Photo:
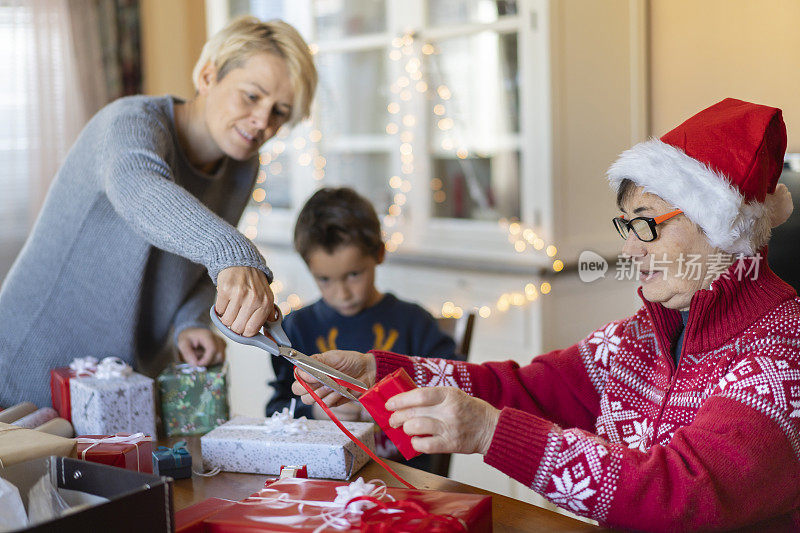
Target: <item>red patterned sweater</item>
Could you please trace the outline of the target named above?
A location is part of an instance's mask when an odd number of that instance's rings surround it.
[[[481,365],[376,352],[378,379],[403,366],[420,386],[455,386],[502,410],[485,462],[537,491],[555,504],[613,527],[673,531],[728,529],[757,524],[756,529],[800,529],[800,301],[793,290],[763,265],[757,280],[733,276],[735,265],[709,289],[698,291],[692,298],[679,366],[676,370],[671,351],[678,338],[682,322],[678,312],[647,301],[634,316],[608,324],[574,346],[539,356],[525,367],[509,361]]]

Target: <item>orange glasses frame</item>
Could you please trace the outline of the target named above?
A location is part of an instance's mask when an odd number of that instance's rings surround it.
[[[644,242],[651,242],[658,237],[656,226],[677,215],[683,213],[681,209],[677,209],[654,218],[648,217],[636,217],[630,221],[626,220],[624,216],[615,217],[612,221],[620,236],[624,239],[628,237],[623,235],[619,225],[624,225],[630,233],[632,231],[637,238]],[[648,240],[642,239],[632,226],[632,222],[637,219],[646,221],[648,224],[654,236],[653,239]]]

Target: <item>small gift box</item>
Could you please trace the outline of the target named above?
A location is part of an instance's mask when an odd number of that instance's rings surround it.
[[[82,358],[75,358],[68,367],[61,367],[52,369],[50,383],[52,406],[58,413],[59,417],[71,422],[70,381],[73,377],[79,377],[92,376],[96,370],[98,361],[95,357],[84,357]]]
[[[211,367],[196,367],[186,364],[171,364],[157,377],[161,398],[161,413],[164,430],[167,436],[190,435],[202,435],[228,420],[227,371],[223,365]]]
[[[284,478],[267,484],[263,490],[236,504],[226,507],[205,519],[206,530],[210,533],[227,533],[247,531],[292,531],[296,532],[351,531],[372,532],[397,531],[426,533],[431,531],[487,533],[492,531],[491,496],[424,490],[387,488],[381,482],[373,481],[366,483],[360,478],[352,483],[296,478]]]
[[[69,379],[72,423],[77,435],[88,435],[126,433],[143,433],[156,436],[154,393],[154,383],[152,379],[132,371],[131,367],[117,358],[106,358],[98,364],[96,371],[92,377],[76,377]]]
[[[153,447],[151,438],[140,433],[130,435],[126,434],[110,435],[85,435],[77,437],[77,455],[79,459],[83,460],[122,468],[143,473],[153,473],[153,460],[152,455]]]
[[[407,461],[421,454],[414,449],[411,443],[411,437],[401,428],[393,428],[389,422],[392,412],[388,411],[385,406],[386,402],[392,397],[403,392],[413,390],[416,386],[404,369],[400,368],[386,376],[379,382],[372,387],[359,398],[360,402],[373,418],[378,425],[397,448]]]
[[[322,478],[347,479],[368,461],[368,456],[360,449],[330,421],[298,419],[293,419],[287,408],[282,413],[274,413],[272,417],[267,419],[236,417],[200,438],[203,458],[207,468],[217,467],[224,471],[278,475],[282,465],[307,465],[308,476]],[[374,452],[374,426],[370,423],[347,422],[343,425]]]
[[[0,464],[4,467],[32,459],[54,455],[59,456],[75,456],[75,449],[76,443],[74,439],[69,439],[16,426],[0,423]]]
[[[175,479],[183,479],[192,477],[192,458],[187,446],[186,441],[179,441],[170,448],[163,446],[159,446],[156,450],[152,452],[153,470],[155,474],[169,476]]]

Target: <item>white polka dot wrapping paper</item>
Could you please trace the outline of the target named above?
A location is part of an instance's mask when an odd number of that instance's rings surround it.
[[[307,465],[309,477],[347,480],[369,461],[367,454],[361,450],[329,420],[309,420],[305,423],[307,430],[298,432],[284,431],[265,425],[264,419],[239,416],[234,418],[201,437],[201,447],[205,468],[218,468],[222,471],[274,475],[279,475],[281,465]],[[374,452],[374,427],[373,423],[343,422],[344,426]]]

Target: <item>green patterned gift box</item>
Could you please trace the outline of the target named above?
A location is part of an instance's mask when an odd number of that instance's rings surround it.
[[[223,365],[208,367],[193,367],[189,365],[173,363],[164,370],[157,378],[161,395],[162,419],[165,434],[169,437],[176,436],[201,435],[208,432],[227,421],[229,412],[226,381],[227,367]]]

